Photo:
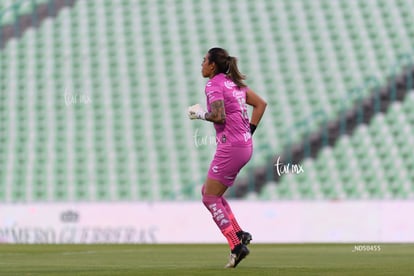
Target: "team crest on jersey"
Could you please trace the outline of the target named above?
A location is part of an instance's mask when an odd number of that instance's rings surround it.
[[[224,84],[226,88],[231,89],[237,85],[232,81],[225,81]]]

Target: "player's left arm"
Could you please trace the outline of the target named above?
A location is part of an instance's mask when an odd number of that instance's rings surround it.
[[[253,106],[253,110],[251,120],[250,122],[251,134],[253,134],[263,115],[265,111],[267,104],[267,102],[258,95],[252,90],[249,89],[246,93],[246,103],[251,106]]]
[[[224,100],[218,100],[216,101],[215,101],[210,104],[211,112],[207,112],[205,115],[205,120],[215,123],[222,124],[224,124],[226,118],[224,104]]]

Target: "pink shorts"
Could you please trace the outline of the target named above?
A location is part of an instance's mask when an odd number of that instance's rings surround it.
[[[208,178],[220,181],[223,184],[229,187],[232,186],[239,172],[243,167],[251,158],[253,149],[252,145],[235,146],[233,145],[219,145],[216,150],[215,155],[210,165],[208,173]]]

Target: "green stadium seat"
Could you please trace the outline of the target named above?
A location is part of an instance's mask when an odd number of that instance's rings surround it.
[[[48,151],[36,147],[33,158],[38,161],[39,174],[33,175],[34,187],[27,178],[32,174],[26,171],[12,171],[13,187],[1,185],[5,176],[0,174],[0,199],[8,202],[27,201],[174,200],[200,198],[195,187],[203,182],[214,150],[212,145],[196,147],[192,138],[197,129],[203,135],[212,131],[211,125],[185,120],[185,107],[196,102],[204,103],[203,87],[205,82],[199,74],[201,58],[210,45],[222,45],[238,56],[241,70],[248,74],[248,84],[268,101],[268,110],[254,138],[256,149],[248,169],[265,166],[269,157],[282,152],[290,143],[299,141],[307,134],[318,129],[325,119],[336,119],[342,110],[353,106],[349,95],[353,88],[361,86],[361,93],[355,98],[368,96],[370,85],[362,85],[364,78],[375,74],[380,85],[385,83],[387,75],[400,54],[412,51],[414,21],[409,11],[414,7],[412,1],[287,1],[241,1],[237,3],[214,1],[171,1],[167,7],[163,1],[104,0],[103,5],[90,1],[76,1],[73,7],[64,8],[56,17],[46,19],[39,27],[26,30],[20,38],[10,40],[0,51],[0,91],[18,91],[11,95],[13,106],[0,115],[0,120],[10,122],[8,131],[16,137],[15,155],[19,158],[26,155],[30,135],[34,135],[36,144],[54,143],[54,153],[58,161],[52,170],[53,177],[46,178]],[[309,199],[408,198],[414,194],[410,185],[398,183],[412,183],[414,161],[406,137],[414,134],[413,99],[409,96],[401,106],[373,119],[368,126],[341,140],[331,149],[306,164],[315,173],[282,177],[280,183],[267,185],[269,194],[260,193],[259,199]],[[13,24],[19,15],[30,14],[41,3],[54,8],[49,0],[7,1],[0,3],[0,25]],[[404,165],[402,175],[393,175],[394,162],[388,162],[382,179],[371,172],[384,168],[376,166],[389,155],[388,148],[394,148],[393,159]],[[65,91],[75,95],[84,93],[91,96],[91,104],[74,103],[67,105],[64,98]],[[225,17],[218,16],[215,3],[229,15]],[[0,109],[8,104],[9,98],[0,98]],[[356,169],[358,177],[345,172]],[[72,159],[78,164],[69,171]],[[246,169],[241,176],[251,177]],[[7,148],[0,143],[0,153]],[[92,170],[85,168],[90,162]]]

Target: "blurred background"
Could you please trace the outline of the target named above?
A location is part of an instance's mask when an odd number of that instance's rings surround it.
[[[190,121],[186,116],[187,106],[197,103],[205,105],[204,84],[200,71],[202,59],[210,47],[220,46],[238,58],[240,70],[248,76],[247,84],[268,102],[267,111],[254,136],[255,151],[251,161],[241,172],[235,185],[226,195],[230,198],[258,202],[390,201],[414,199],[414,97],[413,88],[414,16],[414,0],[259,0],[255,1],[181,0],[2,0],[0,4],[0,204],[64,203],[175,202],[200,201],[200,189],[215,149],[213,125],[201,121]],[[301,167],[303,171],[279,171],[277,161],[286,165]]]

